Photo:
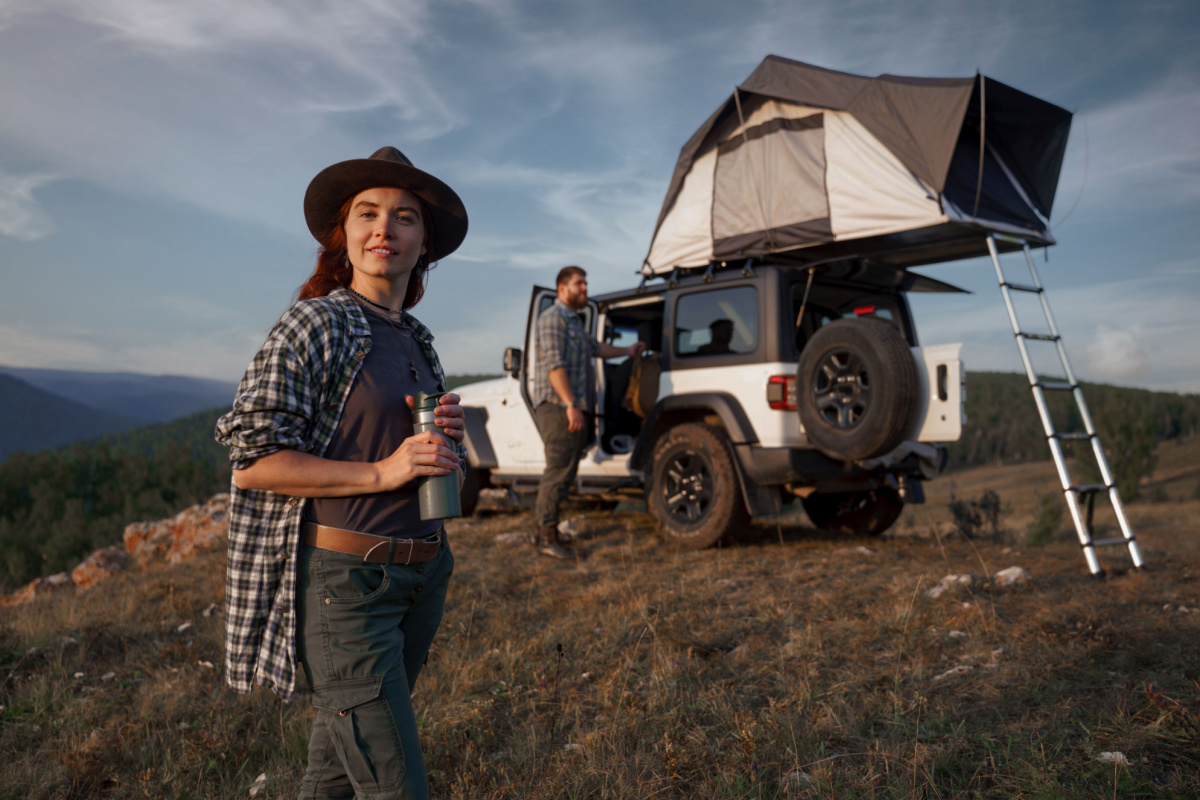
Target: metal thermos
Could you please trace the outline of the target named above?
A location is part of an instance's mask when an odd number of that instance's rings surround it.
[[[433,520],[462,517],[457,471],[444,476],[426,476],[418,479],[418,493],[420,516],[421,520]],[[413,414],[414,433],[433,431],[440,434],[450,448],[455,449],[454,441],[440,432],[435,423],[434,409],[439,405],[441,394],[429,394],[422,392],[416,392]]]

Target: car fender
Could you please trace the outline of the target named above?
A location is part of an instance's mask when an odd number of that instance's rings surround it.
[[[630,466],[635,469],[642,469],[648,459],[658,433],[660,419],[668,413],[680,411],[696,411],[714,413],[720,417],[729,441],[735,444],[754,443],[758,441],[753,427],[740,403],[733,395],[722,392],[704,392],[672,395],[660,399],[645,419],[630,458]]]
[[[658,424],[663,416],[675,412],[698,412],[718,415],[724,427],[742,495],[752,516],[758,516],[778,512],[780,505],[778,493],[754,483],[747,477],[742,450],[759,441],[740,402],[733,395],[722,392],[706,392],[674,395],[667,396],[658,402],[647,417],[631,455],[630,464],[633,469],[645,469],[656,440],[663,428]]]
[[[464,445],[467,451],[468,463],[472,468],[489,470],[497,467],[498,463],[486,426],[488,418],[488,413],[486,408],[466,406],[462,408],[464,413]]]

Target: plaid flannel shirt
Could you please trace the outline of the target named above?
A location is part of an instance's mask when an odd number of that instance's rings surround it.
[[[322,456],[337,429],[348,394],[372,345],[369,324],[361,308],[343,288],[328,295],[295,303],[277,322],[240,383],[231,411],[217,420],[216,440],[229,448],[233,469],[245,468],[256,459],[287,448]],[[249,693],[255,680],[290,701],[296,694],[296,564],[305,499],[262,490],[242,490],[232,485],[226,580],[226,680],[238,693]],[[406,311],[404,317],[436,375],[439,391],[445,391],[445,377],[429,330]],[[458,445],[459,457],[466,464],[465,449]]]
[[[536,370],[533,402],[535,406],[543,402],[550,402],[560,406],[565,406],[551,384],[549,376],[551,371],[565,367],[567,371],[568,384],[574,397],[574,406],[586,412],[591,410],[590,385],[589,376],[593,368],[592,359],[598,355],[600,343],[588,335],[577,312],[558,299],[539,316],[536,323]]]

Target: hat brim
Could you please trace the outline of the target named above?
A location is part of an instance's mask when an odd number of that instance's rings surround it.
[[[345,202],[366,189],[381,186],[401,188],[412,192],[422,199],[433,220],[433,241],[427,248],[430,260],[443,258],[457,249],[465,238],[468,226],[467,214],[460,198],[448,185],[435,177],[412,166],[381,159],[365,158],[340,162],[324,169],[310,182],[304,199],[304,211],[309,231],[323,245],[329,234],[339,223],[339,212]]]

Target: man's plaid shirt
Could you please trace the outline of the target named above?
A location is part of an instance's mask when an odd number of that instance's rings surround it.
[[[360,305],[342,288],[326,296],[295,303],[277,322],[240,383],[231,411],[217,421],[216,440],[229,448],[233,469],[245,468],[256,459],[286,448],[323,456],[336,430],[349,392],[372,345],[369,324]],[[249,693],[255,680],[290,701],[296,693],[296,567],[305,499],[261,490],[241,490],[232,485],[226,580],[226,680],[239,693]],[[445,377],[429,330],[405,311],[404,317],[436,375],[440,392],[445,390]],[[466,464],[465,448],[457,447],[460,458]]]
[[[589,374],[593,367],[592,361],[598,354],[599,342],[588,335],[577,312],[557,298],[553,305],[540,314],[536,323],[536,366],[533,402],[535,406],[543,402],[549,402],[562,406],[563,402],[554,390],[549,377],[551,371],[565,366],[575,408],[591,412],[589,393]]]

